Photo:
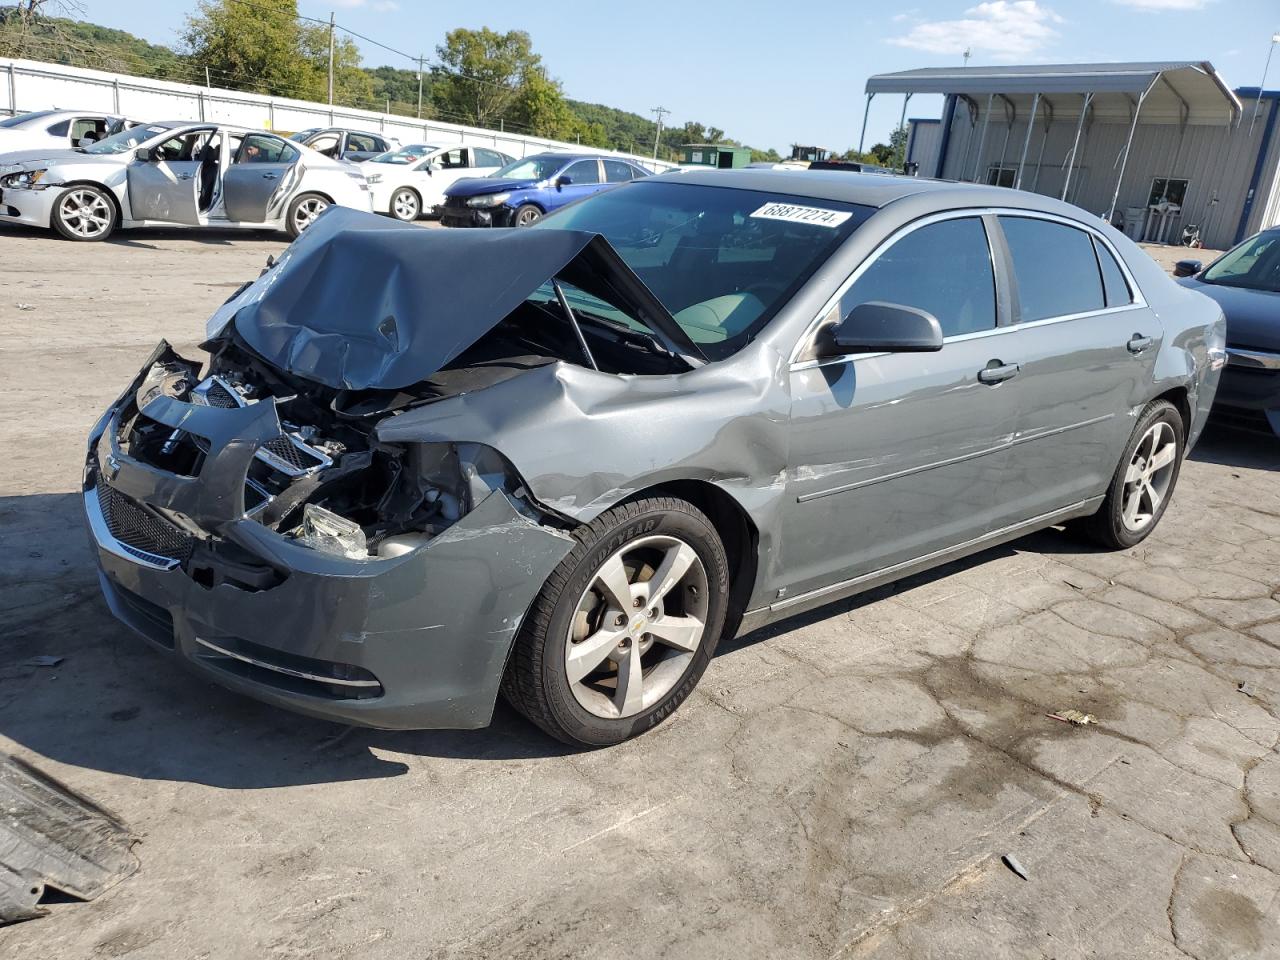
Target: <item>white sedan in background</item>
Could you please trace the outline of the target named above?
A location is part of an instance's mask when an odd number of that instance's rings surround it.
[[[374,211],[389,215],[403,221],[412,221],[444,203],[444,190],[458,180],[467,177],[483,177],[491,175],[515,158],[488,147],[464,143],[445,146],[414,144],[387,152],[363,162],[361,166],[371,187]]]
[[[83,142],[96,142],[136,124],[122,116],[93,111],[59,110],[43,110],[19,114],[0,120],[0,154],[21,150],[44,147],[70,149],[79,146]]]

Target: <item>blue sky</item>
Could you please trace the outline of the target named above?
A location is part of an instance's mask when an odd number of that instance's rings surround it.
[[[332,9],[339,23],[398,49],[430,55],[448,30],[460,26],[526,30],[551,71],[570,96],[648,114],[654,106],[666,106],[677,124],[691,119],[721,127],[740,141],[785,152],[791,142],[811,143],[840,149],[856,144],[864,106],[863,85],[869,74],[960,63],[964,49],[972,50],[970,64],[1193,59],[1211,61],[1232,87],[1258,84],[1272,34],[1280,30],[1280,1],[1268,0],[993,0],[982,3],[923,0],[899,7],[862,0],[699,0],[585,4],[499,0],[475,4],[402,0],[299,0],[300,13],[325,19]],[[129,31],[154,42],[176,44],[184,17],[195,1],[81,0],[84,19]],[[901,98],[878,97],[872,109],[867,143],[886,138],[901,111]],[[362,44],[366,65],[410,65],[378,48]],[[912,99],[909,116],[938,116],[941,98]],[[1280,54],[1276,54],[1267,86],[1280,86]]]

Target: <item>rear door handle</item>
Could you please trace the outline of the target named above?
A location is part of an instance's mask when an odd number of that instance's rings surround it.
[[[271,180],[278,179],[278,174],[272,172],[262,173],[262,178]]]
[[[1154,343],[1152,338],[1135,333],[1127,343],[1127,348],[1131,353],[1138,354],[1149,348]]]
[[[1004,364],[997,360],[991,360],[988,366],[978,372],[978,380],[985,384],[993,385],[1008,380],[1017,375],[1020,369],[1019,364]]]
[[[192,179],[193,174],[189,173],[181,173],[177,175],[177,179],[182,180],[188,180]]]

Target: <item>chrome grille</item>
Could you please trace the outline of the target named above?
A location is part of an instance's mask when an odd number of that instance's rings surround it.
[[[317,450],[286,435],[275,438],[264,444],[258,451],[259,457],[282,471],[292,475],[300,475],[329,465],[332,461]]]
[[[146,511],[133,499],[111,487],[99,473],[96,484],[98,505],[108,530],[113,538],[134,557],[145,562],[163,566],[170,562],[184,563],[191,557],[195,539],[167,521]]]

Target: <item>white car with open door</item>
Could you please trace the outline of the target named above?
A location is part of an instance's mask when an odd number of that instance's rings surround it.
[[[13,151],[37,148],[70,149],[99,141],[126,128],[137,125],[137,121],[131,121],[122,116],[90,110],[43,110],[20,114],[0,120],[0,157]]]
[[[284,230],[294,237],[331,204],[370,211],[370,189],[359,166],[331,159],[270,133],[214,123],[162,122],[136,126],[78,150],[29,149],[0,157],[0,220],[54,229],[69,240],[102,241],[119,228],[170,226]]]
[[[488,177],[513,160],[509,155],[485,146],[464,143],[445,146],[414,144],[381,154],[360,164],[372,189],[374,211],[392,216],[402,221],[413,221],[444,203],[444,190],[458,180],[467,177]]]

